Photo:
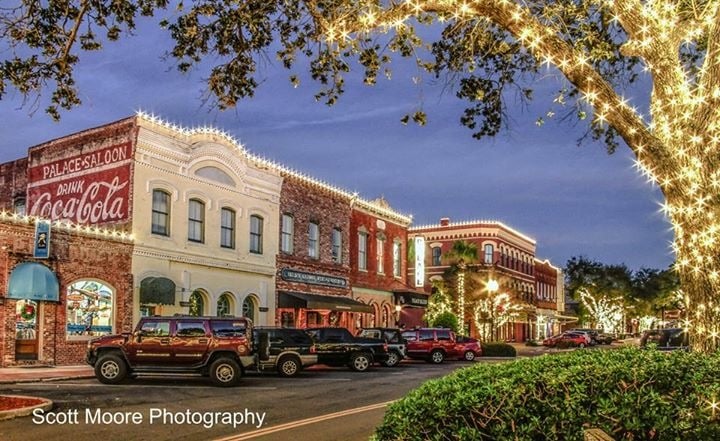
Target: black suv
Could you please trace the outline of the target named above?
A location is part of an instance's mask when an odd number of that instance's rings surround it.
[[[383,366],[392,367],[397,366],[406,356],[406,349],[407,347],[405,339],[402,337],[401,330],[394,328],[387,328],[378,327],[374,328],[365,328],[360,330],[357,335],[361,337],[380,339],[386,341],[388,345],[388,356],[386,361],[382,362]]]
[[[640,345],[642,347],[646,347],[650,346],[655,347],[659,350],[689,350],[689,341],[688,334],[683,328],[668,328],[666,329],[658,329],[648,330],[644,332],[641,338]]]
[[[370,338],[354,337],[347,328],[323,327],[306,329],[307,333],[312,337],[315,344],[318,356],[318,363],[330,366],[347,366],[356,371],[365,371],[375,362],[384,363],[388,357],[388,344],[383,340]]]
[[[141,318],[134,332],[100,337],[90,340],[87,345],[86,362],[93,366],[98,380],[104,383],[113,384],[121,382],[129,375],[145,373],[196,373],[210,377],[213,383],[220,386],[231,386],[237,384],[245,369],[254,364],[252,341],[252,322],[246,318],[179,316],[162,317],[155,316]]]
[[[318,358],[312,338],[301,329],[265,327],[255,327],[254,332],[254,345],[257,349],[258,353],[257,369],[261,371],[276,370],[280,376],[288,377],[294,377],[304,368],[317,363]]]

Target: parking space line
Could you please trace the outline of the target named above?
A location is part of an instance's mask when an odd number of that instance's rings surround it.
[[[369,411],[384,408],[395,401],[389,401],[346,410],[309,418],[269,427],[245,433],[217,439],[213,441],[242,441],[263,436],[282,431],[291,429],[332,419]]]

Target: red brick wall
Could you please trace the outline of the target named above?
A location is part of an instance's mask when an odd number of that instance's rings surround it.
[[[68,341],[66,335],[67,285],[81,279],[101,280],[115,289],[114,310],[114,320],[115,332],[126,332],[132,329],[132,296],[133,292],[131,266],[132,244],[103,238],[93,237],[53,229],[51,240],[51,258],[46,260],[33,260],[32,251],[34,228],[30,225],[1,222],[0,227],[0,244],[5,245],[0,251],[0,297],[6,297],[9,275],[18,263],[35,261],[46,265],[56,273],[60,286],[60,303],[41,302],[42,340],[39,362],[61,365],[83,364],[86,345],[86,340]],[[15,313],[16,301],[5,298],[4,305],[0,307],[0,337],[3,342],[0,348],[0,363],[5,366],[15,363]]]
[[[280,291],[288,291],[326,295],[350,296],[351,292],[349,282],[349,235],[350,205],[349,200],[320,186],[307,183],[291,176],[285,176],[281,190],[279,231],[282,237],[282,214],[288,214],[294,218],[293,254],[279,252],[276,261],[276,293]],[[287,281],[282,279],[281,272],[283,268],[343,278],[348,281],[347,287],[341,288]],[[319,255],[317,259],[308,256],[309,222],[319,223]],[[335,263],[332,258],[332,230],[338,227],[342,232],[342,263]],[[279,311],[276,319],[279,323]]]
[[[399,284],[406,285],[407,265],[407,228],[375,215],[353,208],[350,225],[350,250],[351,272],[351,285],[359,287],[390,291]],[[367,271],[360,271],[358,264],[358,232],[362,226],[368,234],[367,253]],[[377,239],[379,233],[384,233],[385,237],[384,261],[384,275],[377,272]],[[398,239],[401,244],[401,278],[396,278],[393,274],[393,244]],[[379,227],[378,219],[385,223],[384,229]]]
[[[27,158],[22,158],[11,162],[0,164],[0,210],[7,210],[12,211],[14,208],[14,202],[17,197],[25,197],[27,188],[27,166],[28,162]]]
[[[68,220],[74,223],[121,226],[125,229],[130,230],[132,214],[132,163],[115,163],[118,159],[111,154],[122,149],[124,159],[131,159],[134,155],[137,132],[136,118],[132,117],[105,125],[83,131],[50,141],[30,148],[28,156],[28,197],[27,212],[47,218]],[[98,209],[90,210],[98,204],[104,204],[105,211],[119,211],[123,213],[117,220],[110,216],[94,216]],[[117,179],[119,189],[109,189],[113,179]],[[82,211],[80,205],[82,200],[86,201],[84,215],[77,214]],[[66,208],[65,212],[55,207],[60,200],[60,207]],[[74,213],[72,217],[64,217],[70,212]],[[90,188],[95,184],[99,188]],[[96,197],[92,198],[93,190]]]

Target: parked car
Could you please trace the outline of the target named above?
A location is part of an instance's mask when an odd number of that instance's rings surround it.
[[[437,364],[441,363],[448,357],[453,358],[459,355],[457,347],[455,334],[450,329],[440,328],[415,328],[417,329],[407,330],[402,333],[402,337],[407,341],[407,353],[409,358],[422,359]]]
[[[86,362],[92,366],[99,381],[108,384],[117,384],[130,375],[146,373],[196,373],[210,377],[213,383],[219,386],[232,386],[237,384],[245,369],[254,364],[252,337],[252,322],[246,318],[174,316],[170,317],[143,317],[137,325],[134,332],[100,337],[90,340],[87,344]]]
[[[279,375],[286,377],[296,376],[302,369],[317,363],[318,359],[313,340],[307,333],[300,329],[265,327],[255,327],[253,334],[254,346],[257,350],[257,361],[256,366],[259,371],[276,370]]]
[[[375,362],[382,363],[388,360],[388,345],[384,340],[354,336],[345,328],[323,327],[321,328],[311,328],[304,330],[313,338],[318,358],[318,363],[333,366],[347,366],[356,371],[365,371]]]
[[[566,345],[569,346],[573,346],[583,348],[588,345],[587,340],[587,335],[583,333],[566,331],[564,333],[554,336],[548,338],[543,341],[543,346],[553,347]]]
[[[457,342],[456,351],[460,356],[463,359],[467,361],[472,361],[478,356],[482,356],[482,350],[480,342],[477,339],[464,336],[457,336],[456,341]]]
[[[666,329],[657,329],[645,331],[642,336],[640,342],[640,347],[646,347],[653,346],[660,350],[689,350],[689,339],[688,334],[683,328],[668,328]]]
[[[571,329],[566,332],[580,333],[586,336],[586,345],[594,345],[598,343],[597,338],[598,334],[599,334],[597,330],[593,329],[585,328],[577,328],[575,329]]]
[[[401,330],[394,328],[364,328],[359,331],[357,335],[361,337],[381,339],[386,341],[388,345],[388,359],[381,363],[388,367],[393,367],[398,365],[402,359],[406,358],[406,342],[402,336]]]
[[[613,335],[605,333],[600,333],[596,336],[596,340],[598,344],[604,344],[608,345],[612,343],[615,339]]]

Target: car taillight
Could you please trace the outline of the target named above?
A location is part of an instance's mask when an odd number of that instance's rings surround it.
[[[310,353],[314,354],[315,353],[317,352],[315,345],[312,345],[310,348]]]
[[[383,347],[385,352],[388,352],[388,344],[386,343],[384,343]]]

